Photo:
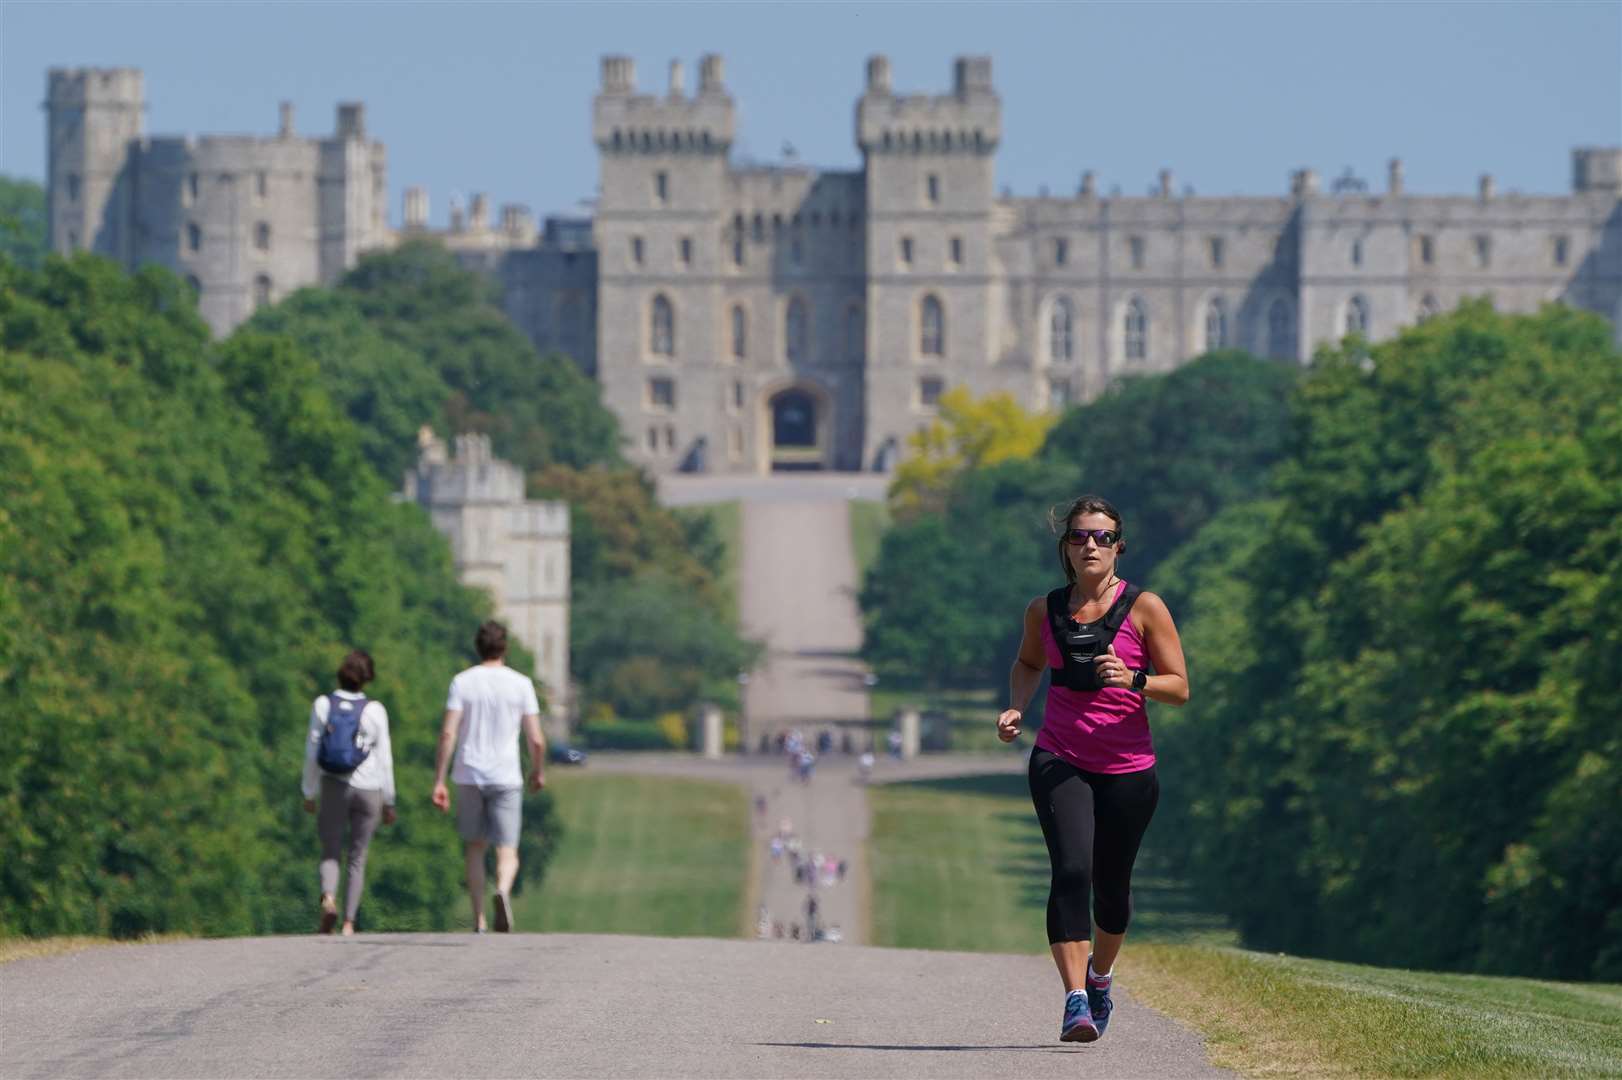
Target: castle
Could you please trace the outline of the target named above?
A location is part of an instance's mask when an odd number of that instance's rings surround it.
[[[1501,311],[1529,311],[1556,299],[1622,323],[1622,147],[1575,149],[1569,195],[1502,194],[1488,175],[1473,196],[1411,196],[1395,159],[1382,193],[1347,178],[1325,188],[1314,169],[1297,170],[1285,195],[1200,197],[1178,189],[1168,171],[1150,195],[1101,194],[1089,172],[1073,196],[1008,197],[993,186],[1001,110],[987,57],[958,57],[947,94],[896,94],[885,57],[870,58],[854,121],[863,167],[842,172],[733,161],[736,107],[714,55],[702,58],[692,93],[677,61],[663,95],[639,92],[631,59],[606,56],[592,110],[601,181],[593,219],[548,218],[539,230],[526,208],[508,205],[493,225],[483,196],[453,210],[450,230],[429,230],[426,192],[408,189],[398,230],[385,222],[385,150],[365,133],[361,105],[340,104],[332,136],[297,138],[287,105],[276,137],[150,138],[141,133],[141,73],[126,68],[49,72],[49,218],[53,250],[97,249],[129,265],[153,260],[186,275],[198,290],[202,315],[223,334],[261,305],[305,284],[334,281],[363,251],[431,235],[500,282],[507,311],[540,348],[561,350],[596,376],[628,439],[627,454],[653,471],[888,470],[948,387],[1007,392],[1038,410],[1092,398],[1118,374],[1167,370],[1212,348],[1235,347],[1291,362],[1352,331],[1378,341],[1472,296],[1488,296]]]

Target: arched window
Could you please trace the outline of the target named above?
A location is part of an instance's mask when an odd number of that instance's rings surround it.
[[[1426,294],[1420,303],[1417,314],[1417,321],[1421,324],[1425,323],[1438,316],[1441,311],[1440,306],[1434,295]]]
[[[920,354],[924,356],[939,357],[944,356],[944,311],[940,300],[933,295],[928,295],[923,298],[920,308]]]
[[[1226,348],[1228,344],[1228,318],[1225,303],[1220,297],[1214,297],[1207,304],[1205,315],[1205,352],[1211,352]]]
[[[1148,350],[1148,336],[1146,312],[1141,300],[1133,299],[1128,304],[1122,316],[1122,332],[1123,356],[1128,361],[1142,361],[1146,358]]]
[[[187,242],[188,251],[195,252],[200,251],[202,242],[202,230],[196,223],[189,223],[186,228]]]
[[[254,278],[254,299],[256,308],[270,303],[272,298],[272,280],[268,275],[260,274]]]
[[[1296,354],[1296,335],[1293,317],[1289,301],[1279,297],[1269,306],[1267,320],[1267,355],[1276,359],[1293,359]]]
[[[271,244],[271,227],[268,223],[260,222],[255,225],[255,248],[260,251],[269,251]]]
[[[847,307],[845,323],[845,353],[848,359],[854,362],[861,362],[865,356],[865,322],[862,306],[858,303],[852,303]]]
[[[807,359],[807,339],[808,331],[806,306],[802,297],[796,296],[790,300],[785,316],[785,349],[787,360],[791,363],[798,363]]]
[[[675,349],[674,314],[672,305],[668,298],[661,294],[654,297],[651,313],[650,351],[656,356],[673,357]]]
[[[1345,311],[1343,334],[1367,334],[1369,321],[1369,314],[1366,300],[1360,295],[1354,295],[1347,303]]]
[[[1353,241],[1350,251],[1350,261],[1353,266],[1361,266],[1363,262],[1363,244],[1361,239]]]
[[[1059,297],[1054,300],[1050,312],[1048,330],[1048,362],[1062,363],[1071,361],[1074,357],[1073,313],[1069,300],[1064,297]]]
[[[738,361],[747,358],[747,323],[745,309],[740,305],[734,305],[731,310],[731,356]]]

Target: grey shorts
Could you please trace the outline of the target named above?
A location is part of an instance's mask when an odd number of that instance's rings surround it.
[[[518,847],[521,820],[522,788],[467,785],[457,784],[457,819],[459,836],[466,842],[484,841],[499,847]]]

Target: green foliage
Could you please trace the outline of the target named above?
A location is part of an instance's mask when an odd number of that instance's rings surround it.
[[[1557,308],[1535,317],[1502,317],[1480,304],[1373,348],[1325,352],[1301,389],[1287,455],[1276,476],[1277,503],[1253,512],[1245,536],[1222,524],[1210,560],[1185,559],[1180,587],[1190,592],[1191,708],[1161,745],[1199,775],[1181,788],[1202,884],[1257,946],[1356,959],[1399,956],[1413,966],[1616,979],[1622,964],[1622,732],[1614,699],[1622,669],[1622,364],[1600,319]]]
[[[376,838],[362,919],[369,928],[443,928],[462,873],[453,829],[423,809],[446,680],[468,661],[469,632],[486,613],[487,600],[457,584],[446,547],[417,508],[399,504],[365,461],[362,437],[325,392],[316,363],[291,340],[250,329],[214,347],[186,286],[155,267],[128,276],[110,262],[84,255],[34,272],[0,263],[0,694],[7,703],[8,754],[0,762],[0,810],[13,825],[0,836],[0,934],[221,934],[309,929],[317,853],[313,821],[299,810],[299,781],[310,698],[330,688],[334,664],[353,645],[372,651],[380,676],[368,692],[389,706],[402,819]],[[544,850],[524,868],[532,883],[544,868]],[[545,833],[544,806],[527,824]]]
[[[1039,450],[1055,418],[1050,414],[1028,412],[1006,391],[975,399],[966,387],[948,389],[939,400],[939,418],[908,438],[908,454],[897,470],[886,500],[895,520],[906,521],[925,513],[941,511],[955,481],[964,471],[1031,457]]]
[[[42,186],[35,181],[0,175],[0,258],[10,259],[25,269],[37,269],[42,265],[49,248],[46,194]]]

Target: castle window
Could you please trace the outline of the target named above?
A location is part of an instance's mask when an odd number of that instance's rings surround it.
[[[668,377],[651,377],[647,382],[648,402],[649,408],[658,411],[673,411],[676,404],[676,393],[674,380]]]
[[[676,445],[676,431],[673,425],[666,425],[664,429],[665,447],[667,451],[674,452]]]
[[[1293,359],[1296,351],[1296,335],[1290,303],[1282,298],[1275,300],[1269,308],[1267,320],[1267,354],[1274,359]]]
[[[1347,303],[1344,315],[1343,326],[1343,334],[1367,334],[1369,323],[1369,313],[1366,300],[1360,295],[1353,295]]]
[[[796,296],[789,301],[785,316],[785,356],[790,363],[800,363],[807,359],[807,344],[808,324],[805,302],[802,297]]]
[[[899,256],[901,264],[910,268],[913,262],[913,241],[911,237],[901,237],[899,243]]]
[[[657,171],[654,176],[654,194],[657,205],[665,205],[668,201],[668,174],[663,171]]]
[[[780,235],[784,228],[784,219],[780,212],[772,215],[771,225],[774,236]]]
[[[193,172],[188,174],[182,190],[183,198],[183,205],[191,205],[197,200],[199,193],[199,178],[197,173]]]
[[[926,195],[928,203],[932,206],[940,204],[940,183],[938,175],[934,174],[929,174],[926,179]]]
[[[1145,240],[1139,236],[1131,236],[1128,241],[1130,264],[1133,269],[1142,269],[1145,262]]]
[[[926,376],[919,379],[918,386],[918,407],[925,410],[933,410],[937,408],[943,389],[943,380],[934,376]]]
[[[740,380],[734,380],[732,387],[732,406],[734,410],[741,411],[744,407],[746,399],[746,388],[744,383]]]
[[[1056,378],[1050,380],[1048,386],[1048,400],[1049,408],[1055,410],[1064,410],[1071,402],[1071,387],[1068,379]]]
[[[753,241],[758,243],[763,241],[764,237],[764,220],[762,214],[757,213],[753,216],[752,223],[752,237]]]
[[[260,222],[255,225],[254,241],[256,249],[262,252],[269,252],[271,244],[271,227],[268,223]]]
[[[678,243],[678,255],[680,263],[685,267],[691,266],[692,260],[692,241],[690,237],[681,237]]]
[[[741,267],[745,265],[745,248],[744,239],[741,233],[732,238],[732,258],[733,262],[736,267]]]
[[[1491,238],[1485,234],[1475,236],[1474,247],[1476,259],[1477,268],[1489,268],[1491,261]]]
[[[852,302],[847,308],[845,322],[845,352],[848,358],[854,362],[860,362],[865,356],[865,321],[861,304]]]
[[[1208,241],[1208,251],[1211,268],[1218,269],[1223,268],[1225,257],[1225,246],[1223,238],[1217,237],[1211,237]]]
[[[941,301],[935,295],[926,295],[921,302],[919,327],[920,331],[919,346],[920,354],[927,357],[942,357],[944,353],[944,313]]]
[[[187,275],[186,280],[187,284],[194,294],[200,295],[202,288],[200,280],[193,275]]]
[[[746,313],[742,305],[734,305],[731,309],[731,356],[737,360],[744,360],[747,355],[747,324]]]
[[[256,199],[263,200],[268,196],[268,174],[264,171],[257,171],[255,179],[255,195]]]
[[[1430,266],[1435,264],[1434,239],[1429,235],[1422,235],[1418,238],[1419,254],[1419,260],[1422,265]]]
[[[650,350],[655,356],[670,357],[674,356],[674,316],[673,307],[668,298],[663,295],[657,295],[653,300],[651,312],[651,321]]]
[[[1353,241],[1350,251],[1350,257],[1351,265],[1355,267],[1360,267],[1363,263],[1363,244],[1361,239]]]
[[[1146,312],[1144,306],[1140,300],[1134,298],[1128,304],[1122,316],[1122,341],[1124,358],[1129,361],[1142,361],[1146,359],[1148,350],[1148,336]]]
[[[790,246],[790,260],[792,265],[797,266],[801,265],[803,257],[803,251],[802,242],[797,235],[792,240]]]
[[[1048,331],[1048,358],[1050,362],[1070,362],[1074,356],[1073,314],[1070,302],[1067,297],[1058,297],[1053,302],[1050,313]]]
[[[634,265],[639,267],[644,264],[644,258],[645,254],[643,237],[638,236],[630,238],[630,250],[631,260]]]
[[[79,174],[75,173],[69,173],[66,179],[67,195],[69,200],[76,202],[79,200],[81,193],[81,178]]]
[[[1427,294],[1422,300],[1417,313],[1417,320],[1421,325],[1440,315],[1440,307],[1434,295]]]
[[[268,275],[260,274],[254,278],[254,300],[256,308],[269,304],[272,299],[272,280]]]
[[[657,452],[658,448],[658,429],[654,427],[647,428],[647,444],[649,452]]]
[[[1066,265],[1068,256],[1068,246],[1067,239],[1063,237],[1058,237],[1053,239],[1053,262],[1055,266],[1062,266]]]
[[[953,236],[949,242],[949,262],[954,268],[961,267],[963,260],[963,243],[961,237]]]
[[[1568,265],[1569,251],[1569,239],[1564,236],[1558,236],[1553,239],[1552,250],[1552,257],[1554,265],[1562,267]]]
[[[196,223],[188,223],[186,228],[187,246],[188,250],[192,252],[199,252],[202,244],[202,230]]]
[[[1205,352],[1211,352],[1226,348],[1228,344],[1228,318],[1225,303],[1221,298],[1212,298],[1207,305],[1205,315]]]

